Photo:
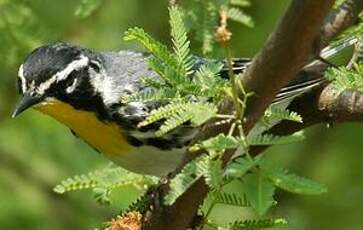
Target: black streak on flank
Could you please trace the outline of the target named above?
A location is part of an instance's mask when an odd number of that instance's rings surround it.
[[[170,150],[174,148],[182,148],[183,146],[175,140],[168,140],[160,138],[148,138],[147,140],[146,138],[145,144],[148,145],[153,146],[162,150]]]
[[[140,140],[132,136],[126,136],[127,142],[133,146],[136,147],[142,146],[144,143]]]

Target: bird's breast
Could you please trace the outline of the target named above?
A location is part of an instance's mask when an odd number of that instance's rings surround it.
[[[94,148],[105,154],[106,156],[117,164],[133,172],[158,176],[163,176],[172,171],[181,163],[184,158],[185,148],[163,150],[153,146],[133,146],[127,142],[120,126],[114,122],[100,121],[93,112],[83,111],[74,109],[72,106],[60,101],[52,101],[36,106],[35,108],[45,114],[49,115],[70,128],[75,132],[77,136],[81,138]]]
[[[78,136],[86,141],[90,145],[101,152],[113,158],[128,153],[130,149],[130,145],[126,141],[121,129],[116,123],[112,122],[102,121],[98,119],[95,113],[87,111],[77,110],[72,107],[72,106],[57,100],[50,102],[44,103],[36,107],[36,109],[52,117],[72,129]]]

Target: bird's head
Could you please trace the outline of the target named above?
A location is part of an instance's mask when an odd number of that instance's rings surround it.
[[[95,110],[97,105],[97,101],[101,100],[95,91],[91,83],[90,74],[99,74],[102,67],[101,61],[96,54],[89,50],[68,44],[64,43],[56,43],[43,46],[36,49],[26,58],[24,63],[20,66],[18,76],[18,85],[19,91],[22,96],[14,111],[13,116],[14,117],[31,107],[40,108],[48,107],[55,104],[60,103],[68,105],[76,109],[85,110]]]

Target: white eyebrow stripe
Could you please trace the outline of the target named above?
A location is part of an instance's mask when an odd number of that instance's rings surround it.
[[[57,75],[52,76],[51,78],[44,82],[39,85],[36,90],[38,94],[42,95],[43,93],[44,95],[45,90],[47,90],[55,81],[56,83],[57,77]]]
[[[26,91],[26,80],[24,76],[23,67],[23,65],[22,65],[19,67],[18,76],[20,78],[21,82],[21,88],[23,93],[27,92]]]
[[[57,82],[62,80],[66,79],[71,72],[75,70],[78,70],[88,65],[89,63],[89,58],[83,55],[82,55],[79,57],[81,58],[74,61],[67,65],[67,67],[63,70],[59,72],[56,74],[57,78]]]
[[[54,82],[58,82],[67,78],[72,71],[81,69],[89,64],[89,58],[83,55],[80,58],[68,64],[66,68],[59,72],[58,72],[46,81],[40,84],[37,89],[37,93],[42,95]]]

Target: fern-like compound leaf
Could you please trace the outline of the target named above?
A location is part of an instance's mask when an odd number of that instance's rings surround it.
[[[287,144],[301,141],[305,139],[305,137],[302,131],[300,131],[291,135],[283,136],[276,136],[272,134],[260,134],[256,136],[254,136],[248,137],[248,141],[249,145],[276,145]]]
[[[260,170],[255,172],[247,175],[243,177],[243,181],[246,195],[248,201],[259,216],[263,216],[268,210],[275,202],[273,197],[275,189],[274,185],[271,182]]]
[[[216,195],[215,200],[216,203],[227,205],[241,207],[250,207],[250,205],[245,195],[242,196],[242,197],[234,193],[231,193],[221,192]]]
[[[266,169],[264,168],[267,176],[276,186],[282,189],[293,193],[305,195],[319,195],[323,193],[328,192],[326,186],[322,184],[307,178],[302,177],[292,174],[287,171],[280,168],[270,168]]]
[[[202,177],[205,171],[203,166],[204,163],[208,157],[209,156],[201,156],[188,163],[182,170],[182,171],[175,176],[170,182],[170,189],[169,193],[165,196],[164,201],[165,205],[172,205],[180,195],[181,195],[195,182]]]
[[[282,225],[286,225],[287,223],[288,222],[284,219],[280,218],[276,219],[270,218],[267,218],[263,219],[258,219],[256,220],[252,219],[241,221],[236,221],[229,225],[228,230],[252,230],[269,229]]]

